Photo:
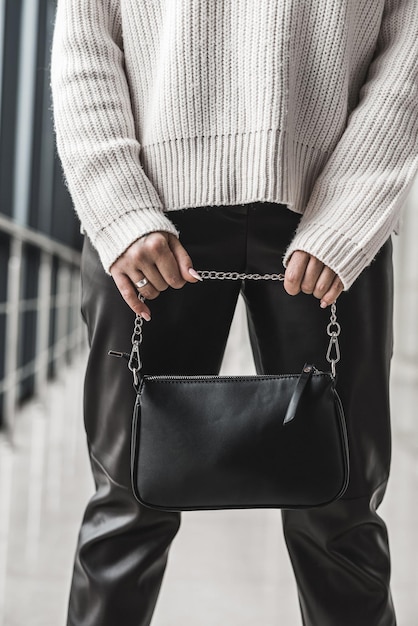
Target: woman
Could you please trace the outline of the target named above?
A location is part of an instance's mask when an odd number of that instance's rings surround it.
[[[67,621],[72,626],[150,625],[171,542],[179,528],[180,515],[141,508],[132,495],[129,477],[129,438],[134,392],[125,367],[106,356],[109,349],[129,349],[134,312],[151,322],[144,327],[143,366],[146,373],[218,373],[238,293],[244,293],[257,372],[297,371],[309,359],[325,369],[327,307],[338,298],[342,356],[338,384],[348,422],[351,458],[350,484],[344,498],[322,509],[283,512],[284,532],[297,583],[304,626],[393,626],[396,622],[389,587],[390,558],[385,524],[376,512],[386,490],[390,461],[388,382],[392,343],[392,300],[391,233],[397,228],[401,206],[418,168],[417,61],[418,4],[409,0],[344,0],[338,3],[261,0],[202,2],[197,0],[59,0],[52,56],[52,84],[57,142],[67,181],[85,234],[82,268],[82,306],[91,348],[85,383],[85,423],[96,492],[88,504],[79,537]],[[275,283],[199,281],[196,270],[278,272],[285,268],[284,290]]]

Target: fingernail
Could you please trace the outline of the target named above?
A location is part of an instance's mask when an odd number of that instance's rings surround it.
[[[193,277],[200,281],[203,281],[203,279],[197,272],[194,268],[189,268],[189,274]]]
[[[325,308],[329,305],[324,301],[321,301],[320,306],[320,307],[324,309]]]
[[[148,322],[151,321],[151,317],[148,313],[144,312],[143,312],[140,314],[143,319]]]

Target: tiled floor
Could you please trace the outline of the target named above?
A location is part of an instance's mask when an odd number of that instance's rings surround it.
[[[19,417],[14,450],[0,439],[0,626],[61,626],[65,624],[65,612],[75,542],[84,505],[92,490],[80,413],[82,376],[85,361],[81,357],[62,380],[51,385],[46,402],[30,404]],[[183,515],[182,527],[173,544],[153,626],[296,626],[301,624],[292,574],[282,537],[279,511],[189,512]],[[408,367],[402,376],[410,381],[400,385],[395,367],[393,392],[394,444],[392,480],[381,513],[389,524],[393,559],[393,591],[398,613],[399,626],[416,626],[418,622],[418,536],[416,519],[418,514],[418,443],[409,436],[408,419],[415,420],[418,395],[416,381]],[[237,334],[243,326],[238,324],[232,340],[236,348],[226,361],[225,370],[247,372],[251,369],[247,346]],[[401,410],[404,416],[401,429],[396,418]]]

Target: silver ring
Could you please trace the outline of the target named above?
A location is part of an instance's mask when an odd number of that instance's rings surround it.
[[[136,287],[139,289],[143,287],[148,284],[149,281],[148,280],[145,276],[144,278],[135,283]]]

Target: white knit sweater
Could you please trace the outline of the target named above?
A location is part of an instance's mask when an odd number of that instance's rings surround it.
[[[313,254],[339,274],[346,290],[374,257],[398,223],[400,210],[418,168],[418,0],[139,0],[58,0],[51,78],[57,143],[67,183],[83,228],[99,252],[105,271],[136,238],[157,229],[178,234],[166,211],[197,206],[241,204],[262,201],[282,203],[304,216],[283,261],[297,248]]]

